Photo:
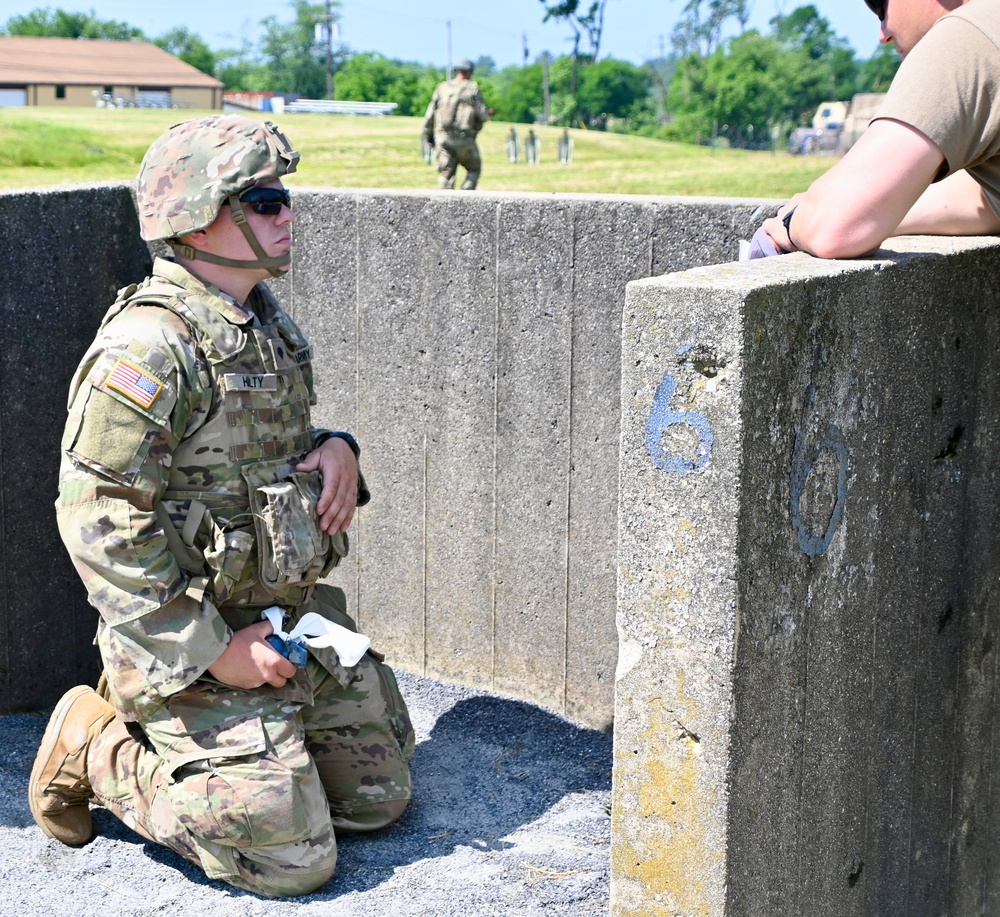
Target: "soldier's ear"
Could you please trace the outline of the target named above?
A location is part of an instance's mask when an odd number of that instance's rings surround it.
[[[197,230],[186,234],[176,240],[181,246],[188,246],[193,249],[200,250],[206,250],[209,246],[209,233],[205,230]]]

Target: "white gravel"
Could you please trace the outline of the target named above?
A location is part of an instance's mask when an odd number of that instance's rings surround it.
[[[209,917],[272,917],[276,915],[340,917],[485,917],[491,915],[582,917],[609,911],[611,736],[582,728],[553,713],[513,699],[397,672],[418,736],[413,761],[414,801],[397,825],[372,835],[340,837],[337,875],[318,893],[298,899],[266,900],[210,880],[171,851],[143,840],[102,809],[94,809],[96,839],[81,849],[68,848],[44,836],[33,822],[25,794],[29,772],[48,714],[0,716],[0,914],[39,917]]]

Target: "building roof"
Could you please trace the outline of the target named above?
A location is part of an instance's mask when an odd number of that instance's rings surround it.
[[[219,88],[224,84],[150,43],[142,42],[38,37],[0,36],[0,84],[29,85],[39,84],[140,86],[150,88],[187,87]]]

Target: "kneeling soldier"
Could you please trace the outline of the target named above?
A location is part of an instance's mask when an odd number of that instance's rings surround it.
[[[299,156],[273,125],[233,116],[214,116],[178,124],[152,144],[140,168],[137,201],[143,239],[167,241],[175,257],[155,260],[151,277],[120,292],[75,375],[63,443],[57,512],[61,536],[100,616],[96,634],[104,665],[103,690],[75,687],[56,705],[30,777],[30,809],[44,833],[69,845],[84,844],[92,837],[90,802],[104,806],[139,833],[201,866],[207,875],[261,895],[290,896],[314,892],[335,872],[337,831],[371,831],[392,823],[408,805],[413,734],[393,673],[356,633],[341,590],[317,582],[347,553],[347,531],[357,507],[369,499],[352,436],[311,426],[312,348],[261,280],[288,271],[294,214],[281,177],[295,170]],[[323,632],[298,667],[266,640],[309,623]]]

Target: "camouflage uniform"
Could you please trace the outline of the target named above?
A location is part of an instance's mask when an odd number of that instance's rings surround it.
[[[227,646],[230,633],[259,621],[262,608],[278,604],[290,614],[286,630],[309,611],[354,630],[341,589],[317,583],[348,552],[346,535],[331,537],[318,528],[315,506],[321,483],[318,472],[296,472],[300,459],[333,433],[310,426],[310,407],[314,400],[310,344],[264,285],[256,285],[244,306],[171,261],[157,259],[151,278],[120,293],[73,379],[56,511],[63,540],[99,614],[98,639],[116,717],[89,749],[87,771],[95,796],[122,820],[232,885],[274,897],[309,893],[332,876],[336,860],[335,830],[373,830],[395,821],[409,800],[413,732],[392,672],[373,651],[350,669],[342,665],[334,649],[310,649],[309,661],[281,688],[236,689],[214,680],[207,671]],[[359,506],[369,499],[360,477]]]
[[[437,85],[425,115],[423,130],[425,139],[435,144],[440,186],[447,189],[454,188],[457,168],[460,164],[468,172],[461,189],[472,190],[476,188],[482,169],[481,157],[476,141],[476,136],[488,120],[489,114],[477,82],[457,77]]]

